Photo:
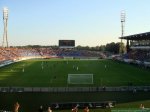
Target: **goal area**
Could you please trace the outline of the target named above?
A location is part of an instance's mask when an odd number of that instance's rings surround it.
[[[68,74],[68,84],[93,84],[93,74]]]

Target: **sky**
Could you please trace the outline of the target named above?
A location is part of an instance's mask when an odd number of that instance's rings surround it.
[[[134,34],[148,32],[150,31],[150,10],[149,3],[150,5],[150,0],[0,0],[0,45],[2,42],[4,25],[3,24],[3,8],[7,6],[9,10],[8,25],[8,41],[10,46],[31,45],[58,45],[58,40],[75,40],[76,46],[80,45],[83,46],[97,46],[104,45],[111,42],[119,42],[121,41],[117,38],[121,36],[121,24],[120,19],[121,11],[125,11],[126,16],[125,19],[124,36]]]

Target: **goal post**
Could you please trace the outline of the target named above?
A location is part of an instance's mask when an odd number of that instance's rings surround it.
[[[75,58],[70,56],[71,57],[68,56],[64,56],[63,59],[66,60],[73,60]]]
[[[68,74],[68,81],[67,79],[68,83],[69,84],[93,84],[93,74]]]

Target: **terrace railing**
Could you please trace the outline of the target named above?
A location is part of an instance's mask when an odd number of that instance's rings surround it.
[[[118,92],[122,91],[123,92],[129,91],[133,92],[142,91],[146,91],[144,92],[150,91],[150,86],[121,86],[119,87],[0,87],[0,92],[99,92],[103,91],[112,92],[114,91],[115,92],[119,91]]]

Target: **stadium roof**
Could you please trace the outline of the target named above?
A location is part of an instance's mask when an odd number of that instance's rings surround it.
[[[147,33],[143,33],[131,35],[122,37],[119,37],[119,39],[123,39],[132,40],[150,40],[150,32],[145,32]]]

